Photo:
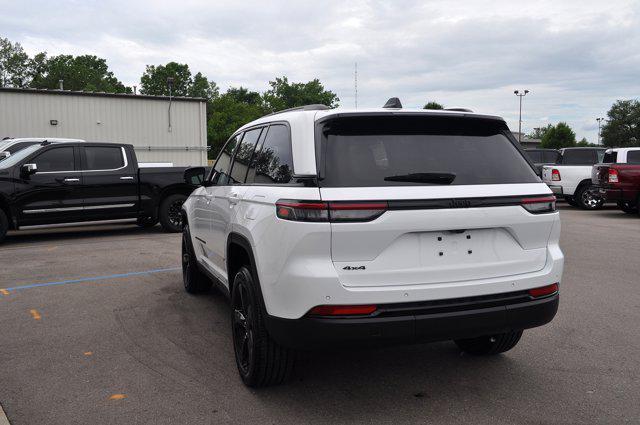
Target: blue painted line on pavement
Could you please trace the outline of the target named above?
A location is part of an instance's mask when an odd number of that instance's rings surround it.
[[[22,285],[13,287],[5,288],[8,291],[15,291],[32,288],[71,284],[99,281],[102,280],[126,278],[131,277],[166,272],[181,270],[181,267],[170,268],[156,269],[144,271],[108,275],[83,278],[68,280]]]

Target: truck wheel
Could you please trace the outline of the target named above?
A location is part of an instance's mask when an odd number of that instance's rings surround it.
[[[192,244],[188,225],[186,225],[183,230],[182,239],[182,261],[183,281],[186,292],[193,294],[205,292],[212,286],[212,282],[202,273],[198,267]]]
[[[575,198],[579,207],[588,210],[594,210],[601,209],[604,204],[603,198],[593,192],[591,185],[584,185],[578,189],[575,195]]]
[[[565,196],[564,198],[567,203],[572,206],[576,207],[578,206],[574,197],[572,196]]]
[[[8,219],[4,211],[0,209],[0,244],[4,239],[8,230]]]
[[[508,351],[514,347],[519,341],[522,335],[523,331],[521,330],[501,334],[484,336],[475,338],[455,340],[455,342],[461,350],[469,354],[476,355],[493,355]]]
[[[634,214],[638,213],[638,206],[630,203],[629,201],[618,202],[618,207],[624,212],[628,214]]]
[[[176,233],[182,231],[182,216],[181,209],[182,205],[187,198],[185,195],[179,194],[174,194],[166,197],[161,203],[159,209],[159,220],[163,229],[167,232]]]
[[[232,333],[234,345],[234,350],[237,367],[244,384],[250,387],[260,387],[279,384],[285,381],[291,376],[294,366],[296,355],[295,351],[281,346],[271,338],[266,329],[264,321],[264,312],[259,294],[253,276],[247,267],[241,267],[234,278],[231,298],[232,308]]]

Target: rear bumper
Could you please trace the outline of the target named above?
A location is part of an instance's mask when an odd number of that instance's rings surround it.
[[[305,317],[298,319],[284,319],[271,316],[267,316],[267,328],[271,336],[282,345],[298,349],[312,349],[413,343],[466,338],[495,334],[541,326],[551,321],[557,312],[559,301],[559,293],[540,299],[533,299],[521,291],[506,294],[415,303],[393,304],[379,306],[378,316],[354,318],[327,318]]]
[[[548,185],[552,192],[556,195],[563,196],[563,187],[561,186],[548,184]]]
[[[629,202],[634,203],[637,201],[640,191],[636,190],[631,190],[614,188],[603,186],[597,188],[598,192],[601,196],[606,197],[606,200],[610,202]]]

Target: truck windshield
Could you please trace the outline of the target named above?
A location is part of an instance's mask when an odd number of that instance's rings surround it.
[[[5,169],[10,168],[19,163],[24,159],[34,152],[41,148],[41,145],[37,144],[38,145],[33,145],[25,148],[17,152],[4,160],[0,161],[0,169]]]
[[[469,185],[494,184],[535,183],[539,180],[530,164],[507,136],[508,129],[502,121],[482,118],[391,115],[376,116],[343,116],[320,123],[320,160],[318,166],[322,187],[357,187],[435,185]]]

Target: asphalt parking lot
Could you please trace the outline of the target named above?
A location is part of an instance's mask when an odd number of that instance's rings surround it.
[[[461,354],[451,342],[363,351],[310,353],[304,356],[295,379],[286,385],[254,391],[243,386],[236,372],[230,334],[230,311],[222,295],[188,296],[181,287],[179,235],[162,233],[159,227],[144,230],[128,224],[35,231],[10,235],[0,249],[0,403],[11,424],[95,424],[150,423],[154,424],[263,423],[640,423],[640,219],[612,209],[591,212],[562,207],[562,245],[566,258],[560,310],[552,324],[526,332],[516,349],[494,358],[476,358]]]

